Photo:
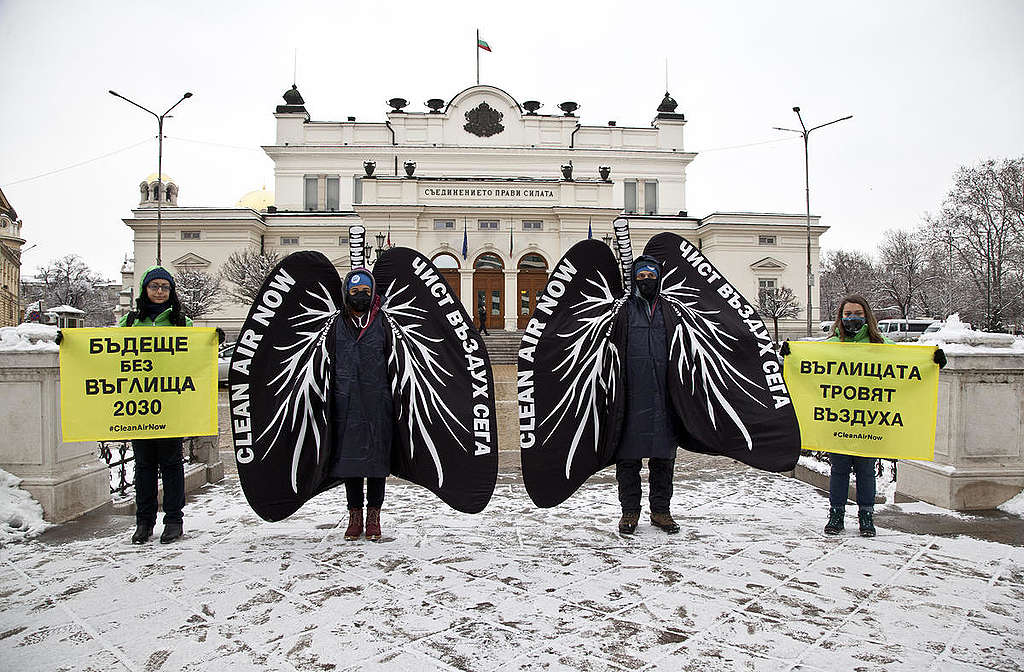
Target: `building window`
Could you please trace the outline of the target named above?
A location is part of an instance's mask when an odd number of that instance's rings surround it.
[[[317,209],[318,201],[317,197],[318,183],[318,179],[315,177],[306,177],[304,180],[304,209],[308,211],[313,211]]]
[[[326,179],[326,207],[327,211],[335,212],[339,210],[340,198],[340,180],[336,177],[330,177]]]
[[[776,236],[772,235],[759,235],[758,244],[762,246],[772,246],[776,245]]]
[[[455,221],[450,219],[435,219],[434,222],[434,230],[455,230]]]
[[[478,226],[479,230],[499,230],[499,220],[478,220]]]
[[[181,240],[200,240],[200,231],[181,231]]]
[[[348,236],[339,236],[338,246],[346,247],[348,246],[350,241]]]
[[[763,292],[773,290],[777,287],[777,280],[774,278],[758,278],[758,287],[759,295]]]
[[[637,211],[637,182],[634,180],[625,180],[623,184],[624,188],[624,212],[627,214],[635,214]]]
[[[283,246],[299,246],[299,237],[297,236],[293,237],[289,236],[282,236],[280,239],[280,244]]]
[[[362,181],[358,175],[353,175],[353,204],[362,204]]]
[[[540,220],[523,220],[522,225],[524,231],[538,231],[543,229],[543,222]]]
[[[657,213],[658,207],[658,183],[655,181],[645,181],[644,186],[644,197],[645,203],[644,210],[645,214],[653,215]]]

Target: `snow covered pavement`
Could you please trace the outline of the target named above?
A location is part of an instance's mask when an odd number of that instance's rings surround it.
[[[595,670],[930,670],[941,671],[1024,670],[1024,546],[891,531],[882,524],[873,540],[856,536],[855,508],[848,509],[847,534],[834,539],[821,535],[827,503],[814,488],[793,479],[749,470],[722,459],[680,454],[673,508],[683,532],[670,537],[647,524],[646,513],[634,538],[617,535],[618,506],[610,469],[557,509],[535,510],[514,474],[504,474],[488,509],[477,517],[455,513],[421,487],[389,482],[381,543],[343,541],[344,497],[341,488],[321,495],[286,522],[265,524],[250,512],[234,478],[206,488],[186,506],[186,536],[179,544],[130,546],[130,518],[118,518],[101,532],[64,540],[49,530],[41,538],[0,548],[0,661],[10,670]]]

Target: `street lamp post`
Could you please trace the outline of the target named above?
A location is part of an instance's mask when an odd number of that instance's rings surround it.
[[[113,90],[109,90],[110,94],[121,99],[150,114],[157,119],[158,127],[158,167],[157,176],[158,180],[157,193],[157,238],[156,261],[157,265],[162,265],[162,249],[161,245],[162,227],[162,199],[164,191],[162,181],[162,141],[163,137],[162,130],[165,117],[180,103],[194,94],[189,92],[184,93],[182,97],[162,114],[158,115],[150,110]]]
[[[812,131],[846,120],[851,119],[853,115],[846,116],[808,129],[802,119],[799,106],[793,106],[793,110],[797,115],[802,130],[774,127],[774,130],[788,131],[800,134],[803,139],[805,151],[805,189],[806,211],[806,255],[807,273],[806,334],[809,338],[812,334],[812,290],[814,279],[811,260],[811,223],[809,199],[809,136]]]

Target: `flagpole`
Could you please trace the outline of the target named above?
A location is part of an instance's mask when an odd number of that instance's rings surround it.
[[[476,29],[476,42],[474,46],[475,53],[476,57],[476,84],[479,85],[480,83],[480,57],[479,53],[480,49],[479,44],[479,29]]]

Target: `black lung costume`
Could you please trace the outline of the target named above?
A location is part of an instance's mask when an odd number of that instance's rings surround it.
[[[665,386],[671,442],[688,450],[731,457],[759,469],[778,472],[793,469],[799,455],[799,429],[769,333],[752,306],[693,245],[674,233],[661,233],[650,240],[644,252],[662,265],[660,298],[668,365],[663,374],[659,362],[642,365],[638,360],[643,353],[631,349],[629,322],[633,264],[627,226],[616,220],[622,274],[607,244],[587,239],[573,246],[555,267],[526,329],[520,349],[518,380],[522,461],[526,489],[537,506],[550,507],[565,501],[588,477],[613,463],[622,448],[627,454],[642,443],[642,426],[625,428],[626,404],[634,398],[654,408],[659,402],[635,387],[634,378],[647,372]],[[637,357],[632,372],[627,367],[632,356]],[[652,422],[665,428],[658,417]]]
[[[315,495],[340,484],[345,473],[390,473],[428,488],[456,510],[475,514],[487,505],[497,477],[497,437],[492,376],[485,346],[457,297],[431,262],[413,249],[397,247],[383,252],[373,270],[380,301],[368,334],[358,340],[335,325],[341,314],[343,284],[330,260],[318,252],[297,252],[285,258],[268,276],[240,332],[229,375],[233,436],[239,475],[244,494],[254,511],[269,522],[284,519]],[[353,269],[362,266],[363,227],[351,227]]]

